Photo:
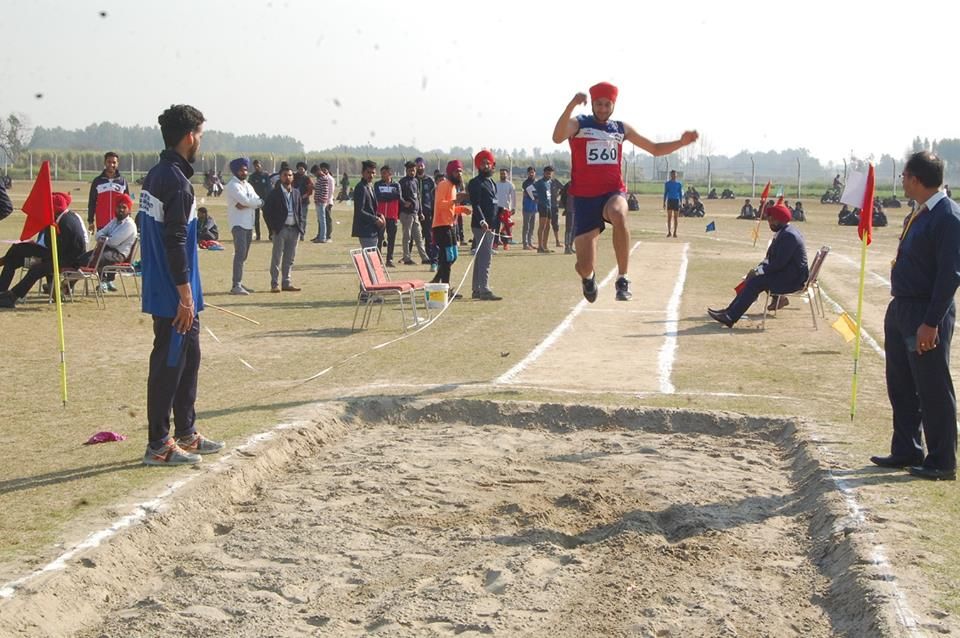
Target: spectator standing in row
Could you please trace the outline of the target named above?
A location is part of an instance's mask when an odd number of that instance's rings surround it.
[[[104,169],[91,183],[88,200],[87,218],[88,226],[91,232],[100,230],[113,220],[116,207],[116,201],[119,195],[129,195],[129,187],[124,177],[119,172],[119,156],[113,151],[104,154]]]
[[[563,183],[555,177],[555,173],[551,168],[550,191],[550,222],[554,235],[556,247],[561,247],[559,236],[559,213],[563,190]],[[547,235],[547,245],[549,242],[549,232]]]
[[[550,227],[552,214],[551,209],[553,198],[551,191],[553,184],[553,166],[545,166],[542,177],[534,183],[533,187],[537,200],[538,223],[537,236],[537,253],[549,253],[554,252],[548,248]]]
[[[522,213],[523,217],[521,238],[522,237],[523,250],[532,250],[534,230],[538,208],[537,203],[537,197],[534,185],[537,181],[535,168],[531,166],[527,168],[527,177],[522,184],[521,189],[523,193],[522,202]]]
[[[342,175],[340,182],[341,189],[339,198],[342,202],[349,199],[348,189],[349,187],[349,177],[347,172],[345,171]]]
[[[392,179],[392,170],[389,166],[385,165],[380,168],[381,179],[374,184],[374,191],[377,201],[377,213],[385,219],[385,227],[381,230],[386,233],[387,247],[387,253],[386,266],[391,267],[395,266],[393,259],[399,217],[400,203],[400,185]]]
[[[503,298],[490,291],[489,280],[492,258],[493,235],[491,231],[497,215],[497,189],[492,177],[495,165],[495,157],[490,150],[482,150],[473,158],[477,174],[468,184],[468,194],[472,209],[471,225],[476,256],[474,267],[472,285],[472,298],[478,300],[496,301]]]
[[[494,247],[498,246],[503,240],[499,235],[501,226],[500,223],[500,216],[503,210],[507,210],[512,212],[516,212],[516,191],[509,174],[509,169],[500,168],[500,180],[496,183],[497,195],[497,217],[494,226],[494,230],[497,234],[494,239]]]
[[[301,199],[301,213],[305,221],[308,218],[309,206],[314,190],[313,175],[308,172],[306,163],[302,161],[296,163],[296,171],[294,176],[293,187],[300,193]]]
[[[323,161],[318,167],[314,192],[314,198],[317,209],[318,225],[318,234],[312,241],[316,243],[325,243],[330,241],[332,232],[332,209],[334,196],[336,188],[335,180],[330,173],[330,165]]]
[[[298,242],[303,240],[306,229],[306,218],[302,206],[303,199],[300,193],[293,185],[295,179],[292,170],[288,167],[280,173],[278,184],[269,195],[264,207],[266,223],[271,232],[273,244],[270,267],[272,293],[278,293],[282,290],[296,292],[302,290],[292,284],[291,272],[295,259]]]
[[[229,165],[233,177],[226,186],[226,200],[228,220],[234,243],[234,252],[231,295],[249,295],[253,290],[242,285],[244,263],[247,259],[253,236],[255,210],[264,206],[264,202],[256,193],[252,185],[247,182],[249,167],[249,160],[243,157],[232,160]]]
[[[258,197],[264,202],[271,189],[271,183],[270,176],[263,168],[260,161],[255,159],[253,162],[254,171],[248,176],[248,181],[253,188]],[[262,207],[257,207],[254,213],[254,236],[255,240],[260,241],[261,237],[261,219]]]
[[[458,192],[463,186],[462,174],[464,165],[458,160],[453,160],[447,163],[445,178],[437,184],[433,226],[434,241],[438,250],[438,270],[431,283],[449,283],[452,264],[458,259],[458,249],[456,231],[457,218],[470,213],[472,209],[462,205],[466,200],[466,193]],[[461,293],[455,293],[453,299],[462,297]]]
[[[373,188],[373,181],[376,171],[376,163],[365,159],[362,163],[362,172],[360,180],[354,189],[353,194],[354,213],[352,223],[352,236],[358,238],[361,248],[378,247],[380,233],[386,224],[385,218],[377,212],[377,200]]]
[[[433,224],[436,184],[435,180],[426,174],[425,167],[425,160],[418,156],[415,160],[419,199],[423,218],[422,225],[425,235],[426,250],[431,266],[431,271],[437,271],[438,250],[433,240]]]
[[[575,222],[574,217],[575,212],[574,203],[574,198],[569,192],[572,181],[568,181],[561,190],[561,200],[564,210],[564,229],[565,233],[564,246],[564,254],[574,254],[574,249],[573,245],[574,241]]]
[[[402,229],[403,264],[413,265],[412,248],[416,247],[422,264],[431,263],[425,250],[421,224],[423,220],[419,196],[419,185],[416,176],[416,162],[407,161],[405,165],[405,175],[399,182],[401,195],[400,214],[400,221]]]

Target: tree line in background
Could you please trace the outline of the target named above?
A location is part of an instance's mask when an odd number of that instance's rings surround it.
[[[703,182],[709,178],[718,178],[735,183],[748,183],[761,174],[763,179],[796,180],[799,172],[805,182],[820,182],[870,161],[875,163],[879,183],[893,181],[907,154],[920,150],[932,150],[946,162],[948,178],[960,179],[960,139],[931,140],[915,137],[901,159],[885,154],[880,157],[852,157],[843,164],[823,164],[805,148],[760,152],[743,151],[733,156],[696,154],[689,148],[666,157],[656,158],[632,151],[625,153],[625,174],[628,182],[661,181],[669,169],[676,169],[687,178]],[[28,116],[13,112],[0,120],[0,155],[7,173],[23,179],[46,158],[66,180],[101,171],[103,152],[113,150],[121,154],[121,170],[136,177],[155,163],[162,142],[159,127],[127,126],[106,122],[90,125],[83,129],[31,127]],[[327,160],[333,170],[354,175],[360,173],[360,163],[366,159],[393,166],[399,173],[404,161],[424,156],[427,165],[442,170],[448,159],[461,159],[469,169],[475,148],[454,146],[448,151],[433,149],[425,151],[404,145],[385,147],[340,145],[326,150],[305,152],[302,142],[290,136],[245,135],[209,130],[204,135],[202,154],[193,167],[199,172],[214,170],[223,171],[230,160],[241,154],[261,159],[267,170],[273,170],[283,161],[312,164]],[[513,166],[515,175],[522,174],[527,165],[534,165],[538,170],[550,163],[560,175],[569,175],[570,155],[566,149],[553,151],[492,148],[500,167]]]

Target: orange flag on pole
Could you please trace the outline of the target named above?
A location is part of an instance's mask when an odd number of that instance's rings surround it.
[[[52,184],[50,174],[49,161],[44,161],[33,187],[22,208],[27,217],[21,233],[20,240],[26,240],[36,235],[55,223],[55,219],[52,198]]]

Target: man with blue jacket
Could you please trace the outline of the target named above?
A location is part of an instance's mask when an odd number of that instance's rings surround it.
[[[768,208],[766,213],[770,230],[776,234],[767,251],[765,259],[747,274],[744,284],[734,299],[727,308],[720,310],[707,309],[709,316],[716,321],[730,327],[737,322],[758,297],[761,292],[770,291],[773,295],[790,293],[801,289],[807,281],[809,271],[804,239],[798,230],[790,224],[791,218],[790,209],[779,203]]]
[[[204,117],[200,111],[190,105],[173,105],[158,117],[165,146],[158,163],[145,176],[140,199],[141,228],[142,310],[153,317],[154,342],[150,358],[147,393],[148,443],[143,462],[148,465],[194,464],[202,459],[198,455],[219,452],[225,444],[209,440],[198,433],[195,429],[197,384],[201,356],[199,340],[199,312],[204,308],[198,264],[197,219],[196,201],[190,179],[194,172],[192,167],[203,135]],[[169,436],[171,410],[175,420],[175,439]]]

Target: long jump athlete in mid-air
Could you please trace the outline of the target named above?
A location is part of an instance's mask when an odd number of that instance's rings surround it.
[[[591,86],[592,115],[571,116],[576,106],[587,104],[587,95],[578,92],[566,107],[556,124],[553,136],[554,144],[569,139],[572,159],[572,184],[568,192],[574,197],[576,269],[582,280],[584,298],[593,303],[598,291],[595,276],[596,251],[599,235],[609,222],[613,227],[613,242],[619,274],[616,284],[616,300],[628,301],[632,295],[628,276],[630,237],[627,222],[628,207],[621,167],[623,140],[628,141],[655,156],[667,155],[696,141],[699,137],[697,131],[687,131],[676,141],[655,143],[641,135],[628,124],[611,119],[618,93],[617,87],[605,82]]]

